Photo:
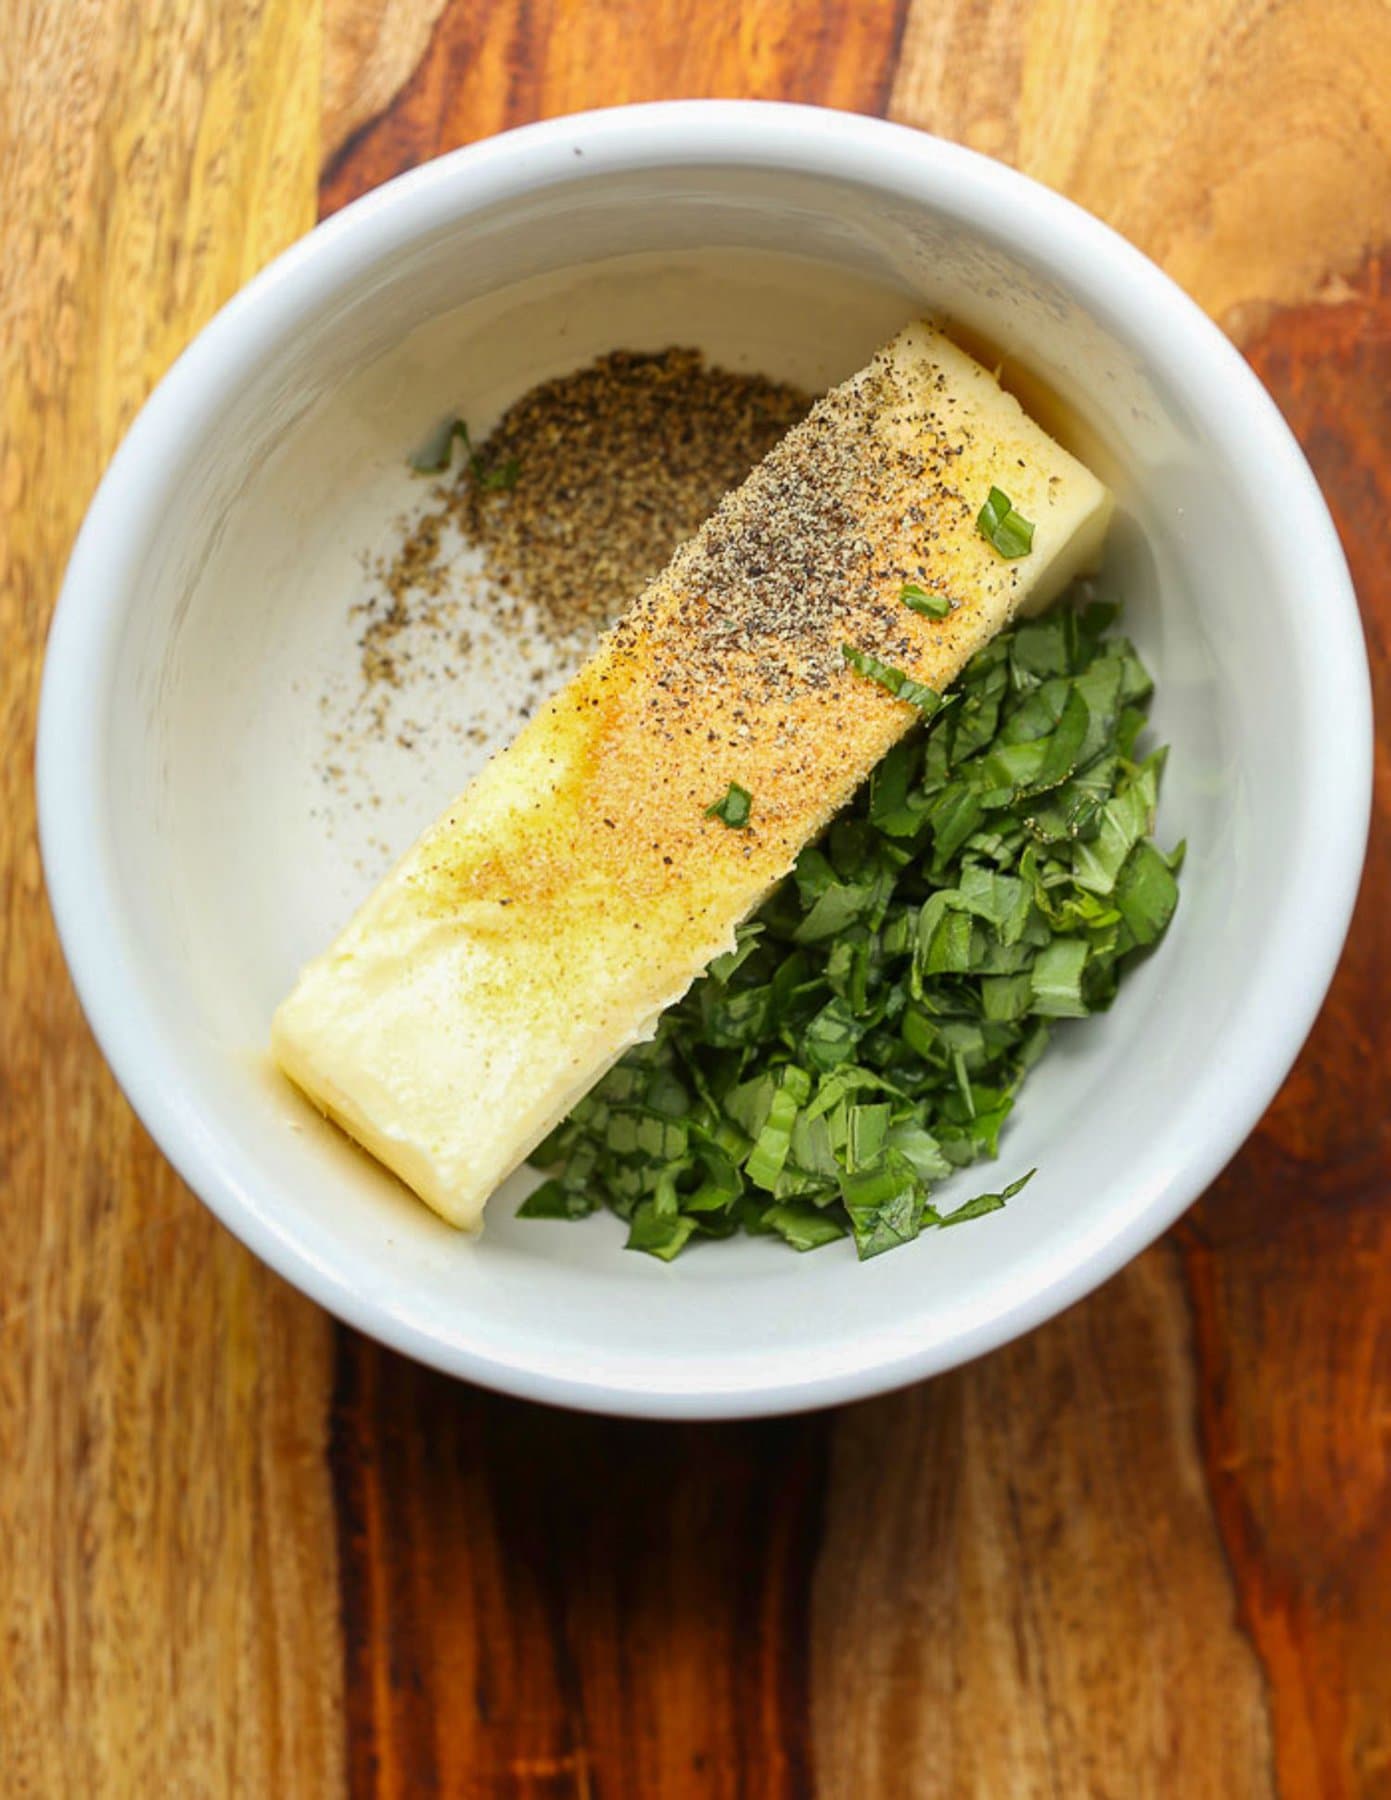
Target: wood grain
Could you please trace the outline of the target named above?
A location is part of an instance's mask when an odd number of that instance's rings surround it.
[[[1175,1795],[1251,1800],[1274,1792],[1261,1666],[1234,1620],[1236,1600],[1206,1486],[1196,1438],[1192,1346],[1177,1259],[1169,1247],[1153,1250],[1067,1316],[969,1369],[845,1413],[837,1424],[813,1637],[816,1764],[826,1793],[997,1797],[1079,1793],[1159,1800]]]
[[[568,1415],[471,1391],[344,1334],[333,1443],[342,1517],[352,1786],[358,1794],[518,1795],[591,1794],[792,1797],[810,1792],[807,1685],[809,1576],[818,1536],[825,1421],[816,1419],[678,1429]]]
[[[675,94],[756,94],[883,111],[999,154],[1093,207],[1161,259],[1243,343],[1309,450],[1353,559],[1383,710],[1391,697],[1391,306],[1379,258],[1391,210],[1391,6],[1362,0],[914,0],[911,6],[782,0],[323,0],[209,0],[177,10],[149,0],[10,1],[0,27],[0,1126],[7,1254],[0,1262],[0,1792],[588,1796],[1220,1796],[1391,1795],[1391,1124],[1388,753],[1383,742],[1368,885],[1328,1008],[1261,1130],[1176,1234],[1067,1316],[983,1363],[902,1395],[794,1422],[680,1429],[568,1417],[450,1384],[327,1322],[229,1242],[168,1171],[105,1075],[76,1010],[43,906],[28,765],[43,631],[72,533],[107,456],[146,390],[212,308],[319,210],[327,212],[420,159],[510,124],[583,106]]]
[[[446,0],[334,0],[332,27],[325,35],[321,111],[321,158],[326,162],[334,161],[348,140],[385,112],[423,58]]]
[[[122,1101],[82,1026],[44,906],[35,840],[30,755],[43,633],[71,538],[104,463],[146,391],[199,325],[266,257],[313,222],[319,19],[296,0],[189,8],[66,3],[11,8],[6,19],[0,225],[0,487],[5,515],[0,551],[0,1163],[6,1201],[0,1277],[0,1793],[17,1795],[289,1792],[337,1782],[341,1746],[337,1613],[332,1506],[323,1455],[330,1369],[327,1321],[236,1247],[172,1175]]]
[[[1386,910],[1391,887],[1391,757],[1383,727],[1377,742],[1377,783],[1366,876],[1344,959],[1308,1046],[1254,1139],[1177,1233],[1193,1297],[1206,1459],[1248,1626],[1267,1672],[1282,1793],[1351,1796],[1391,1794],[1391,1234],[1391,1075],[1386,1022],[1391,1015],[1391,953]],[[1247,350],[1307,449],[1347,548],[1367,627],[1378,717],[1391,717],[1391,301],[1382,262],[1374,257],[1346,284],[1342,301],[1288,309]]]
[[[1352,0],[1336,7],[1254,0],[914,0],[890,107],[893,116],[999,157],[1083,204],[1140,245],[1239,339],[1258,327],[1275,306],[1304,302],[1331,290],[1382,245],[1391,221],[1391,84],[1373,72],[1391,68],[1391,7],[1383,0]]]
[[[386,112],[349,138],[334,125],[328,141],[343,144],[324,171],[320,210],[329,212],[422,159],[520,123],[586,108],[678,96],[798,99],[852,110],[881,111],[888,97],[906,0],[700,0],[697,20],[689,0],[469,0],[446,8],[419,64]],[[329,40],[338,35],[338,0],[329,0]]]

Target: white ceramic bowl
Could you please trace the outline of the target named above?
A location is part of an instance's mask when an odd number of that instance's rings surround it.
[[[1370,717],[1364,649],[1342,554],[1310,472],[1272,404],[1235,350],[1155,267],[1087,214],[995,163],[903,128],[814,110],[717,102],[625,108],[531,127],[450,155],[390,184],[321,226],[255,280],[191,345],[142,412],[106,476],[74,553],[50,640],[38,749],[43,850],[52,901],[74,978],[95,1033],[133,1105],[185,1179],[256,1254],[343,1319],[438,1368],[514,1393],[596,1410],[691,1417],[767,1413],[844,1400],[932,1374],[996,1346],[1079,1298],[1157,1236],[1210,1182],[1261,1115],[1310,1027],[1342,944],[1364,849],[1370,786]],[[1110,1016],[1061,1032],[1007,1131],[999,1176],[1041,1171],[1009,1210],[861,1266],[844,1244],[802,1258],[763,1240],[711,1246],[668,1267],[624,1251],[618,1222],[532,1224],[513,1218],[516,1187],[495,1198],[482,1242],[458,1238],[322,1124],[271,1071],[262,1053],[272,1006],[368,884],[466,774],[476,752],[445,737],[425,759],[376,748],[370,828],[323,776],[325,701],[353,679],[348,614],[363,551],[382,544],[411,492],[402,461],[440,414],[459,407],[478,425],[527,384],[611,347],[697,341],[718,358],[822,383],[848,372],[903,318],[930,308],[982,334],[1051,396],[1046,409],[1117,490],[1120,507],[1107,576],[1158,679],[1157,732],[1172,743],[1161,835],[1190,841],[1180,912],[1162,950],[1134,974]],[[467,670],[447,694],[456,714],[487,704],[490,675]]]

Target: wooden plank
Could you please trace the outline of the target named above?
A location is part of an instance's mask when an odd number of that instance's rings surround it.
[[[824,1550],[817,1577],[813,1676],[816,1767],[824,1793],[1004,1798],[1082,1793],[1159,1800],[1175,1795],[1251,1800],[1274,1793],[1260,1663],[1235,1620],[1235,1599],[1197,1449],[1192,1349],[1176,1254],[1155,1248],[1088,1301],[1024,1340],[961,1372],[843,1413],[837,1424]]]
[[[810,1568],[818,1533],[825,1421],[817,1418],[752,1425],[666,1427],[564,1414],[469,1390],[345,1333],[340,1360],[333,1459],[343,1515],[344,1620],[348,1636],[349,1747],[353,1792],[405,1796],[686,1795],[792,1800],[809,1792],[807,1659]]]
[[[995,0],[986,8],[970,0],[915,0],[889,108],[893,116],[1002,158],[1088,207],[1149,253],[1239,339],[1257,327],[1273,307],[1307,302],[1381,246],[1391,215],[1391,15],[1385,0],[1351,0],[1337,8],[1272,0]]]
[[[426,54],[431,36],[446,0],[334,0],[325,40],[321,111],[321,158],[326,164],[335,161],[347,141],[387,110]]]
[[[1242,1597],[1244,1619],[1267,1670],[1282,1793],[1355,1797],[1391,1793],[1391,1317],[1386,1309],[1391,1250],[1391,1072],[1385,1020],[1391,1015],[1391,947],[1385,911],[1391,884],[1391,760],[1383,726],[1377,748],[1377,786],[1366,876],[1344,959],[1310,1042],[1255,1138],[1179,1230],[1195,1320],[1204,1444],[1219,1516]],[[1340,288],[1342,299],[1283,310],[1247,349],[1304,444],[1347,547],[1370,641],[1376,714],[1391,717],[1391,295],[1382,261],[1373,258]]]
[[[0,1288],[0,1790],[8,1795],[129,1794],[333,1791],[341,1764],[334,1522],[322,1452],[330,1370],[328,1322],[235,1246],[163,1163],[119,1096],[79,1018],[41,894],[29,763],[43,634],[71,538],[106,459],[148,388],[215,306],[314,218],[320,18],[298,0],[230,0],[202,9],[53,0],[10,7],[3,31],[6,125],[0,218],[0,477],[4,522],[0,556],[0,1152],[8,1203]]]
[[[796,99],[860,111],[882,111],[889,89],[907,0],[701,0],[697,19],[687,0],[604,0],[583,6],[557,0],[470,0],[446,7],[419,62],[381,115],[349,135],[339,94],[351,91],[351,81],[335,84],[335,111],[326,121],[326,143],[342,146],[327,164],[321,188],[321,211],[327,213],[421,160],[516,124],[593,107],[679,96]],[[405,0],[328,0],[329,63],[338,64],[345,36],[361,34],[364,6],[399,17]]]

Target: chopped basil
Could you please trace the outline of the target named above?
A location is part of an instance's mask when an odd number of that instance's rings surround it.
[[[900,601],[911,610],[924,616],[936,619],[945,618],[951,611],[950,602],[943,596],[931,593],[913,583],[905,583],[900,590]]]
[[[419,475],[432,475],[444,473],[450,467],[455,439],[464,442],[466,454],[471,454],[471,443],[466,422],[458,417],[445,422],[410,459],[410,468]]]
[[[942,1227],[960,1224],[1000,1209],[1029,1183],[1037,1171],[1032,1169],[997,1193],[983,1193],[966,1202],[940,1218],[939,1222]]]
[[[762,1214],[762,1227],[777,1230],[793,1248],[799,1251],[806,1251],[843,1237],[847,1234],[847,1228],[840,1219],[805,1201],[776,1203]]]
[[[848,1235],[862,1259],[997,1210],[1018,1194],[1031,1175],[961,1201],[940,1186],[969,1164],[995,1156],[1020,1088],[1061,1022],[1106,1009],[1127,969],[1160,940],[1176,908],[1179,850],[1165,857],[1152,841],[1164,753],[1135,756],[1151,682],[1130,644],[1110,631],[1112,609],[1061,609],[1005,631],[972,660],[946,702],[848,645],[845,660],[930,718],[888,753],[860,794],[686,996],[663,1016],[655,1039],[627,1053],[535,1153],[541,1167],[559,1169],[521,1207],[523,1217],[576,1220],[604,1205],[629,1223],[628,1246],[669,1261],[694,1241],[751,1232],[806,1251]],[[736,783],[710,813],[737,828],[749,821],[750,795]]]
[[[843,644],[842,649],[844,660],[859,673],[875,681],[895,696],[918,707],[925,717],[931,717],[943,704],[942,696],[929,687],[910,678],[904,672],[849,644]]]
[[[751,816],[752,795],[737,783],[731,782],[725,795],[706,809],[706,816],[716,818],[731,829],[743,829],[747,827]]]
[[[516,458],[508,458],[486,468],[478,456],[471,458],[470,467],[475,480],[486,490],[506,490],[515,486],[520,472],[520,464]]]
[[[568,1219],[586,1216],[594,1207],[575,1194],[560,1180],[553,1178],[542,1183],[523,1202],[519,1209],[519,1216],[527,1218]]]
[[[437,475],[447,472],[452,462],[455,441],[463,443],[469,474],[480,487],[490,490],[508,489],[515,485],[519,474],[519,464],[514,457],[490,465],[482,452],[474,449],[466,422],[456,417],[443,425],[410,461],[410,468],[419,475]]]
[[[1006,559],[1016,559],[1030,553],[1035,525],[1015,510],[1009,496],[1000,489],[992,486],[986,502],[978,516],[977,525],[982,536]]]
[[[665,1261],[670,1261],[680,1252],[697,1226],[696,1217],[676,1211],[660,1212],[652,1201],[644,1201],[634,1210],[626,1247],[643,1250]]]

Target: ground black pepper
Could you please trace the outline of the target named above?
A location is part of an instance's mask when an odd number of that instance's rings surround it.
[[[442,654],[470,658],[476,646],[460,621],[460,595],[477,608],[479,580],[459,579],[454,538],[480,555],[492,616],[525,655],[538,649],[518,715],[518,725],[665,565],[723,498],[811,407],[811,397],[791,385],[711,366],[697,350],[675,347],[652,354],[617,350],[574,372],[533,387],[508,409],[476,452],[433,489],[429,505],[409,522],[395,550],[372,564],[373,590],[354,607],[363,691],[407,688],[417,676],[438,678]],[[476,475],[511,464],[517,473],[508,486],[492,487]],[[390,709],[379,703],[365,715],[387,734]],[[547,643],[535,647],[527,634],[538,630]]]
[[[482,547],[489,575],[503,588],[531,594],[550,632],[558,638],[589,637],[615,619],[751,469],[811,407],[811,397],[790,386],[712,366],[694,349],[672,348],[656,353],[614,352],[575,372],[536,386],[509,408],[479,450],[486,468],[516,463],[515,484],[494,490],[460,473],[449,503],[466,539]]]

